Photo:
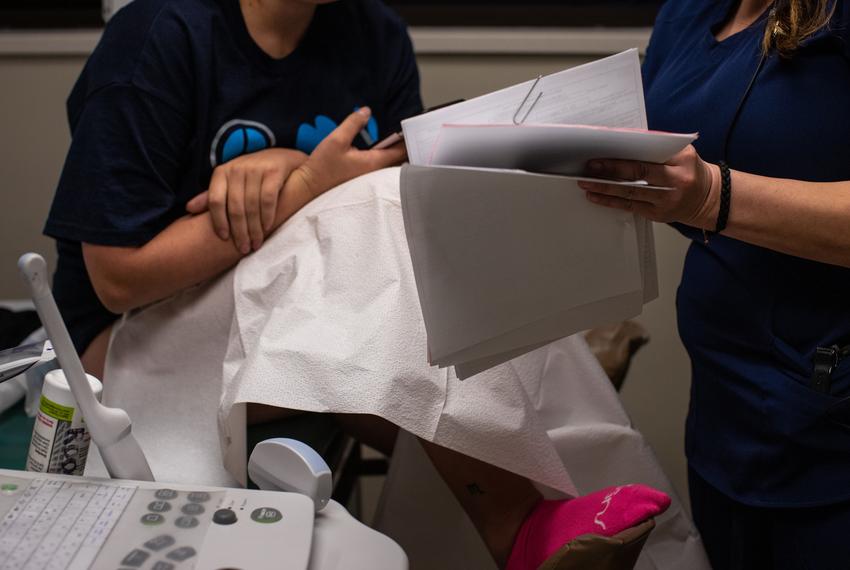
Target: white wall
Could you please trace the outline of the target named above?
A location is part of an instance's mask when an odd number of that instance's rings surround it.
[[[57,39],[0,33],[0,166],[0,299],[26,296],[14,269],[17,256],[29,249],[44,252],[53,260],[53,244],[40,234],[69,141],[63,104],[96,36],[73,35]],[[533,33],[522,32],[490,35],[414,33],[422,79],[422,91],[426,106],[478,94],[543,74],[582,63],[630,46],[645,43],[646,31],[632,31],[627,33],[543,31]],[[666,226],[656,226],[656,234],[661,296],[647,307],[640,320],[649,330],[653,340],[637,356],[621,396],[637,427],[646,435],[681,495],[687,494],[683,452],[683,426],[689,386],[689,363],[675,331],[674,293],[680,276],[686,242]]]
[[[70,140],[65,113],[65,99],[85,60],[79,57],[5,57],[0,55],[0,168],[0,299],[19,298],[26,295],[23,285],[15,270],[17,258],[24,252],[32,250],[45,254],[51,264],[54,257],[54,241],[40,235]]]

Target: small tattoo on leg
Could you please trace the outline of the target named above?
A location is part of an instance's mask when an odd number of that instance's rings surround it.
[[[483,490],[479,487],[477,483],[471,483],[466,485],[466,487],[470,495],[481,495],[485,494]]]

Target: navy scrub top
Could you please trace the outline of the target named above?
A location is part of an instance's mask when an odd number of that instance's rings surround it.
[[[842,399],[850,396],[850,358],[844,360],[833,373],[831,394],[818,393],[809,386],[816,346],[850,345],[850,269],[802,259],[716,235],[705,245],[700,231],[683,226],[677,228],[691,240],[677,297],[679,333],[692,361],[691,402],[687,421],[686,450],[690,466],[708,482],[733,499],[753,506],[808,506],[834,503],[850,498],[850,405]],[[811,181],[850,181],[850,1],[838,1],[831,25],[808,40],[790,61],[773,55],[767,59],[735,126],[725,155],[730,168],[766,176]],[[724,157],[723,141],[735,111],[758,64],[767,15],[745,30],[718,43],[713,34],[737,6],[733,0],[671,0],[660,10],[643,68],[650,129],[700,133],[695,145],[702,158],[715,163]],[[733,185],[731,208],[736,208]]]

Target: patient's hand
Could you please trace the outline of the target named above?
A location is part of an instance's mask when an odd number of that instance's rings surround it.
[[[244,255],[261,246],[266,235],[273,229],[280,195],[286,181],[292,172],[307,160],[307,155],[297,150],[277,148],[271,148],[241,156],[221,165],[214,170],[208,191],[201,193],[186,204],[187,211],[196,214],[209,210],[216,233],[225,241],[231,237],[237,247]]]
[[[406,149],[403,143],[399,143],[389,148],[380,150],[360,150],[352,146],[353,140],[367,124],[371,113],[369,107],[363,107],[350,115],[331,133],[319,144],[306,161],[293,171],[287,184],[296,184],[309,195],[311,199],[340,184],[364,174],[401,163],[406,159]]]

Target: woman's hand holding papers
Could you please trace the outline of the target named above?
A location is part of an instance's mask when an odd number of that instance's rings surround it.
[[[714,230],[719,208],[720,180],[719,166],[702,161],[693,146],[689,145],[664,164],[620,160],[602,159],[590,161],[587,166],[588,174],[596,178],[607,178],[619,180],[642,180],[653,186],[664,187],[670,189],[657,189],[579,181],[579,186],[585,190],[590,201],[604,206],[633,211],[651,220],[664,223],[679,222],[707,230]]]

